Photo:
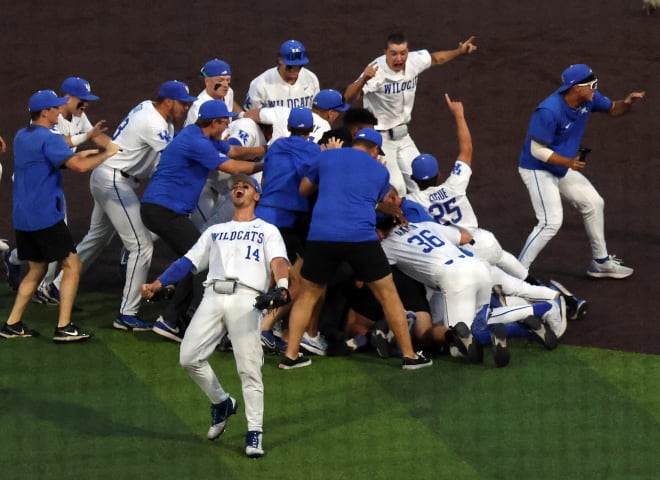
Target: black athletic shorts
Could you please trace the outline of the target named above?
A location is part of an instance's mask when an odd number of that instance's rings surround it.
[[[56,261],[61,261],[68,257],[70,253],[76,253],[75,246],[70,231],[63,220],[58,223],[45,229],[33,231],[24,231],[16,230],[17,252],[20,260],[44,263],[48,263]]]
[[[305,248],[305,255],[301,274],[303,278],[319,285],[326,285],[332,280],[340,263],[345,261],[352,267],[355,277],[365,282],[372,282],[380,279],[392,273],[385,254],[382,249],[379,241],[367,242],[343,242],[307,241]]]

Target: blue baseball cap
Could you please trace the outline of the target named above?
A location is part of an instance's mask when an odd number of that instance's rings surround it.
[[[309,60],[306,55],[306,51],[304,45],[300,42],[296,40],[287,40],[280,46],[279,55],[285,65],[290,65],[295,66],[308,64]]]
[[[349,109],[350,105],[344,101],[344,99],[341,93],[332,89],[320,90],[313,100],[313,106],[325,110],[331,110],[343,112]]]
[[[202,77],[231,76],[231,69],[228,63],[222,60],[216,58],[205,63],[200,72]]]
[[[229,180],[229,186],[231,190],[237,182],[241,182],[246,183],[252,185],[257,193],[262,194],[261,184],[252,176],[245,174],[232,174]]]
[[[99,100],[99,97],[91,93],[91,87],[88,81],[79,77],[70,77],[65,79],[61,87],[61,92],[78,98],[84,101],[95,101]]]
[[[54,91],[49,89],[50,90],[41,90],[33,94],[30,98],[28,104],[28,108],[29,112],[37,112],[64,105],[68,102],[68,98],[64,97],[58,97]]]
[[[214,119],[228,117],[234,117],[238,113],[228,110],[226,104],[221,100],[209,100],[201,104],[198,114],[198,119]]]
[[[576,84],[591,80],[595,78],[592,69],[585,64],[575,64],[569,66],[562,74],[562,81],[563,83],[558,90],[559,94],[566,91]]]
[[[311,109],[303,107],[296,107],[291,109],[288,119],[288,127],[295,129],[312,129],[314,124],[313,117]]]
[[[197,98],[190,95],[188,87],[184,82],[174,80],[165,82],[161,86],[158,95],[159,97],[171,99],[187,103],[193,103]]]
[[[370,128],[363,128],[355,134],[355,139],[366,140],[373,143],[378,146],[380,156],[385,154],[382,149],[382,137],[380,133],[374,129]]]
[[[412,172],[411,177],[416,180],[426,180],[434,178],[438,175],[439,169],[437,159],[433,156],[429,154],[423,154],[416,156],[412,163]]]

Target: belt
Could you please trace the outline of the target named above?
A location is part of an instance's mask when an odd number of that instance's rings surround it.
[[[248,291],[254,293],[262,293],[255,289],[246,285],[242,284],[235,280],[214,279],[209,281],[205,282],[205,287],[211,287],[215,293],[226,294],[233,294],[239,291]]]
[[[383,130],[377,130],[382,133],[387,133],[390,140],[397,140],[404,137],[408,132],[407,124],[401,124],[396,126],[389,129]]]
[[[115,169],[117,171],[121,174],[121,176],[125,178],[133,181],[137,183],[140,183],[140,179],[136,178],[137,177],[132,176],[121,170]]]

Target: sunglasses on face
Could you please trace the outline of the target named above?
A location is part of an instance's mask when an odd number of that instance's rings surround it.
[[[593,79],[595,80],[589,81],[591,82],[581,83],[577,85],[580,86],[584,87],[584,86],[588,87],[592,90],[596,90],[598,87],[598,79]]]

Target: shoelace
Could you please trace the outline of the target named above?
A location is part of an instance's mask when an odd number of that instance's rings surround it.
[[[247,442],[248,446],[255,448],[259,448],[259,434],[260,433],[257,432],[253,433],[249,433],[248,435]]]

